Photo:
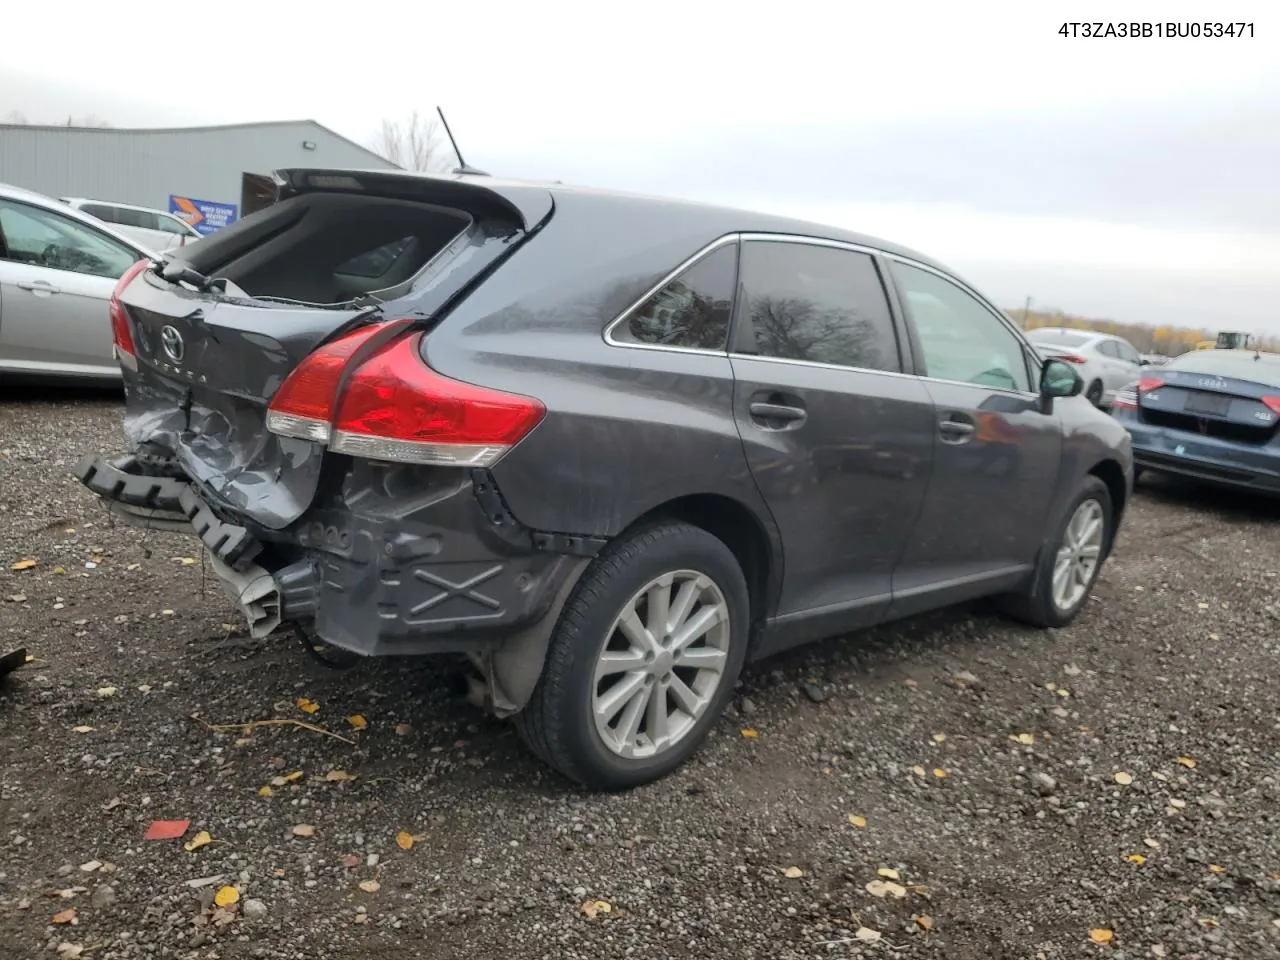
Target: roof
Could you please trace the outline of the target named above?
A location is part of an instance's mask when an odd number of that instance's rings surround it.
[[[392,162],[365,146],[312,119],[294,120],[261,121],[227,124],[177,127],[85,127],[56,124],[18,124],[0,123],[0,132],[9,129],[29,131],[72,132],[79,134],[102,135],[148,136],[217,132],[239,129],[274,128],[293,126],[310,126],[363,152],[383,163]]]
[[[501,198],[516,209],[528,212],[542,205],[548,197],[557,208],[569,201],[606,201],[646,208],[663,207],[688,215],[701,216],[709,226],[723,232],[790,234],[839,241],[884,251],[954,274],[951,270],[932,258],[906,247],[869,235],[826,224],[689,200],[622,191],[571,185],[558,181],[536,181],[457,173],[441,174],[404,170],[348,170],[313,168],[288,168],[275,171],[276,176],[300,186],[309,175],[349,175],[358,177],[407,179],[449,184],[455,190],[490,194]]]

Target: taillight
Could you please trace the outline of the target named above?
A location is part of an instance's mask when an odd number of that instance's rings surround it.
[[[137,362],[136,351],[126,310],[120,300],[120,296],[130,283],[153,262],[144,258],[136,262],[123,273],[117,282],[110,297],[108,310],[113,335],[114,353],[119,364],[133,371],[137,371]]]
[[[1055,357],[1057,359],[1074,364],[1081,365],[1087,363],[1086,358],[1079,355],[1071,354],[1062,354]]]
[[[309,355],[285,380],[272,399],[267,412],[267,428],[275,434],[325,443],[335,452],[372,459],[427,464],[483,467],[491,465],[541,421],[546,409],[538,400],[455,381],[430,369],[420,356],[421,335],[402,336],[369,351],[361,351],[377,334],[394,334],[412,321],[402,320],[359,328],[324,345]]]
[[[305,358],[288,376],[275,393],[269,405],[266,420],[267,429],[279,435],[325,443],[329,440],[332,420],[336,411],[337,396],[344,370],[353,354],[376,335],[387,331],[387,324],[374,324],[355,329],[319,347]],[[397,321],[398,326],[406,325],[409,321]]]
[[[1260,401],[1275,414],[1280,415],[1280,395],[1271,395],[1260,398]]]
[[[1165,380],[1155,377],[1145,377],[1138,380],[1137,393],[1142,394],[1155,390],[1165,385]]]
[[[1131,383],[1117,392],[1111,406],[1113,413],[1118,410],[1138,410],[1138,395],[1136,383]]]
[[[536,399],[497,391],[450,379],[430,369],[420,356],[421,334],[397,339],[354,369],[340,400],[330,446],[336,452],[373,459],[437,465],[482,467],[492,465],[511,447],[529,433],[545,416],[545,406]]]

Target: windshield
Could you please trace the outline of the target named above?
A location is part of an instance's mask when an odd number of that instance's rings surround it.
[[[1069,347],[1080,347],[1094,338],[1092,334],[1075,333],[1067,331],[1041,330],[1034,330],[1028,333],[1028,339],[1037,344],[1045,344]]]
[[[1187,353],[1162,366],[1164,370],[1187,372],[1251,381],[1280,389],[1280,354],[1260,353],[1250,350],[1233,351],[1221,350],[1208,350]]]

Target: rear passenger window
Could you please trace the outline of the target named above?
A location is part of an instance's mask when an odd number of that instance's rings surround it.
[[[682,348],[720,351],[726,348],[737,264],[736,243],[718,248],[696,262],[637,308],[626,321],[613,330],[612,335],[618,342]]]
[[[753,343],[758,355],[873,370],[896,371],[901,369],[896,337],[882,281],[871,255],[843,249],[803,243],[772,241],[752,241],[744,243],[741,262],[742,322],[748,325],[750,335],[737,343]]]

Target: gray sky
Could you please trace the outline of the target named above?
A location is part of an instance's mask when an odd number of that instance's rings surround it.
[[[203,19],[197,7],[170,5],[161,16],[123,16],[110,4],[17,5],[5,13],[7,35],[59,37],[57,58],[42,44],[11,45],[0,68],[0,118],[17,109],[35,123],[92,114],[122,127],[311,117],[365,143],[383,119],[443,104],[469,163],[502,175],[545,177],[754,207],[847,226],[917,247],[953,265],[1002,304],[1019,307],[1028,294],[1038,305],[1118,320],[1280,332],[1280,9],[1259,0],[1236,0],[1220,10],[1181,0],[1125,3],[1126,21],[1188,21],[1228,15],[1255,25],[1252,39],[1070,39],[1057,35],[1062,16],[1107,17],[1104,5],[1067,12],[1027,3],[906,4],[887,11],[867,4],[791,0],[754,16],[740,3],[655,0],[619,13],[600,3],[543,2],[436,5],[382,2],[323,13],[314,4],[277,4],[264,21],[261,4],[234,0]]]

